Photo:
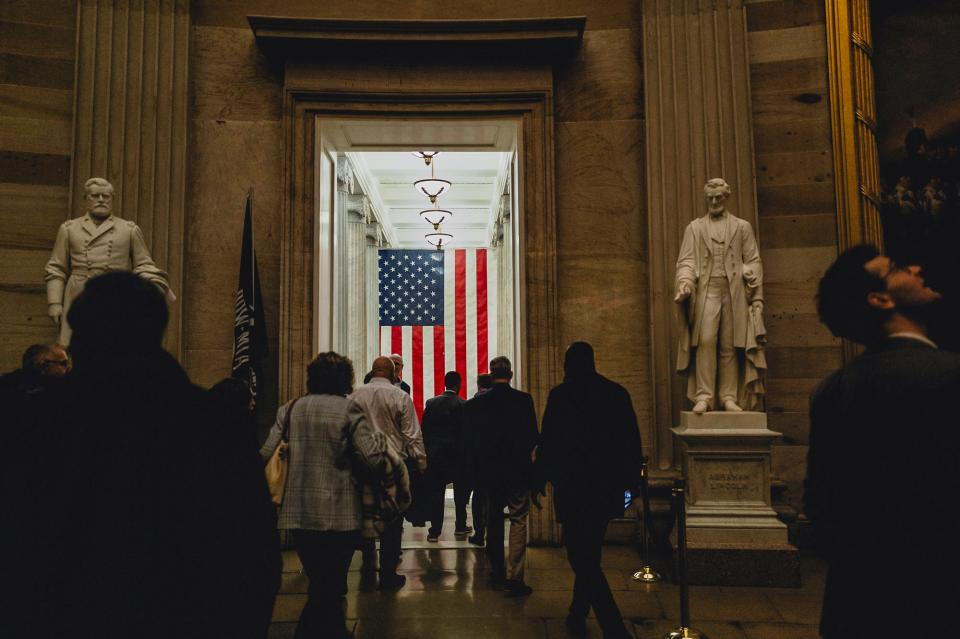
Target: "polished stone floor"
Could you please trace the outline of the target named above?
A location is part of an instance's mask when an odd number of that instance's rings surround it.
[[[360,553],[356,554],[350,571],[347,616],[357,639],[382,638],[410,639],[537,638],[567,638],[564,622],[574,580],[562,549],[541,547],[528,549],[527,581],[535,591],[528,598],[510,599],[485,585],[484,550],[453,539],[453,520],[449,520],[439,543],[425,542],[425,529],[405,528],[404,549],[400,571],[407,576],[407,585],[397,593],[377,593],[375,581],[365,583],[360,571]],[[802,588],[690,587],[692,625],[712,639],[816,639],[825,572],[824,564],[813,557],[802,560]],[[668,581],[648,586],[632,582],[631,575],[639,565],[636,551],[632,547],[606,546],[602,560],[606,575],[629,629],[640,639],[659,639],[679,624],[679,588]],[[282,589],[276,601],[270,638],[292,638],[295,624],[306,597],[307,581],[294,551],[286,552]],[[588,621],[589,638],[602,636],[592,616]],[[654,564],[669,571],[669,557]]]

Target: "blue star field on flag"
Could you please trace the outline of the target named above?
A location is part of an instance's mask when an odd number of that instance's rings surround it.
[[[381,326],[408,326],[412,325],[431,326],[444,325],[444,261],[442,252],[433,250],[380,250],[379,255],[379,302]]]

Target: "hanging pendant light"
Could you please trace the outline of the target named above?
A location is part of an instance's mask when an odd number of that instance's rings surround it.
[[[419,212],[420,217],[429,224],[433,225],[435,230],[437,230],[440,224],[453,215],[453,212],[445,209],[427,209]]]
[[[431,203],[435,205],[438,197],[450,188],[451,182],[446,180],[435,178],[434,173],[434,164],[430,162],[431,172],[431,178],[415,181],[414,187],[428,197]]]
[[[441,251],[452,241],[453,237],[451,234],[442,232],[438,230],[434,232],[426,234],[425,238],[428,243],[433,246],[439,251]]]
[[[411,153],[420,158],[424,161],[427,166],[430,166],[433,159],[439,152],[437,151],[416,151]]]

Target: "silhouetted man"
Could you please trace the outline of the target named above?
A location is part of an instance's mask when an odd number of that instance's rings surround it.
[[[593,349],[587,342],[574,342],[566,351],[564,366],[564,381],[550,392],[543,420],[540,444],[537,453],[537,473],[542,482],[549,481],[554,485],[554,499],[558,522],[563,523],[563,538],[569,562],[575,574],[573,597],[566,623],[572,633],[582,635],[586,633],[586,618],[592,606],[605,637],[628,637],[620,613],[601,568],[602,543],[610,519],[624,516],[624,491],[632,488],[640,482],[641,442],[637,421],[629,393],[622,387],[596,372]]]
[[[442,394],[428,400],[423,414],[422,432],[430,469],[431,506],[429,519],[431,523],[427,538],[428,542],[437,542],[442,532],[445,502],[445,491],[447,483],[454,482],[455,522],[455,536],[464,536],[472,532],[466,523],[466,509],[469,494],[460,478],[464,415],[464,401],[459,395],[462,379],[457,371],[449,371],[444,376],[445,390]]]
[[[829,567],[820,627],[824,639],[892,639],[916,635],[951,636],[956,633],[950,613],[959,595],[955,579],[942,579],[943,568],[958,563],[956,539],[960,532],[960,510],[957,505],[958,411],[960,392],[960,356],[937,349],[927,336],[927,325],[941,295],[925,285],[919,266],[899,267],[871,246],[863,245],[846,250],[829,268],[819,284],[817,299],[819,316],[833,334],[867,346],[866,351],[824,381],[813,394],[810,411],[811,427],[804,504]],[[909,572],[909,579],[891,575],[891,568]]]
[[[530,489],[532,482],[532,454],[538,440],[537,419],[532,397],[527,393],[511,388],[512,368],[509,358],[499,356],[490,361],[490,370],[493,386],[489,392],[467,403],[467,426],[473,451],[473,472],[479,489],[486,494],[488,507],[487,554],[491,567],[490,581],[493,586],[502,585],[508,596],[525,596],[533,591],[524,581],[525,554],[527,537],[527,521],[531,502]],[[508,509],[510,522],[509,557],[505,559],[503,548],[504,520],[503,509]]]
[[[163,295],[156,286],[128,272],[113,272],[90,280],[69,311],[74,370],[24,425],[32,440],[25,449],[43,453],[22,456],[3,480],[2,501],[17,516],[7,518],[0,532],[0,579],[6,580],[0,605],[0,636],[144,637],[264,637],[280,572],[279,542],[261,463],[247,464],[233,453],[241,449],[253,454],[248,441],[233,429],[240,442],[225,441],[231,430],[218,428],[204,392],[191,383],[179,364],[160,347],[168,315]]]

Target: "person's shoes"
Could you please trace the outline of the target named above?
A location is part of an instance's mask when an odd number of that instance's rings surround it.
[[[728,399],[724,401],[724,410],[730,412],[742,412],[742,408],[733,400]]]
[[[484,546],[484,537],[480,535],[472,535],[466,540],[471,544],[478,546]]]
[[[406,584],[406,577],[403,575],[396,574],[391,576],[381,577],[378,589],[382,592],[387,592],[399,590]]]
[[[568,614],[565,620],[565,626],[569,634],[580,637],[581,636],[587,636],[586,618],[569,614]]]
[[[530,595],[533,591],[531,587],[522,581],[514,580],[506,580],[504,583],[504,592],[507,597],[522,597]]]
[[[693,412],[696,414],[702,414],[706,412],[708,408],[708,404],[705,400],[697,401],[693,407]]]
[[[463,528],[457,528],[455,531],[455,537],[463,537],[469,535],[473,530],[471,526],[467,526]]]
[[[493,589],[501,589],[505,586],[506,580],[504,575],[494,573],[490,573],[488,577],[488,582],[489,586]]]
[[[428,534],[427,539],[427,541],[433,543],[437,543],[439,540],[439,535],[437,534]]]

